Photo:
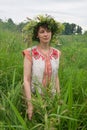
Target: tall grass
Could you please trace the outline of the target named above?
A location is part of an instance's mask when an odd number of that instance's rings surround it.
[[[0,129],[3,130],[86,130],[87,128],[87,74],[87,39],[85,35],[69,36],[62,36],[58,37],[59,42],[60,40],[61,46],[57,45],[58,44],[52,45],[61,50],[61,55],[59,73],[61,91],[61,95],[60,96],[56,94],[56,95],[52,96],[50,92],[51,83],[48,87],[49,91],[48,91],[43,88],[42,87],[44,95],[42,97],[37,90],[35,95],[32,95],[32,99],[31,101],[34,107],[34,112],[33,117],[31,121],[28,120],[26,112],[26,105],[23,92],[23,63],[22,50],[26,48],[26,46],[23,42],[21,35],[22,34],[17,34],[10,32],[1,30],[0,35]]]

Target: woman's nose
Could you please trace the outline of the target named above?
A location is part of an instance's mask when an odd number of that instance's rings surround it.
[[[48,35],[48,32],[46,31],[45,30],[44,35]]]

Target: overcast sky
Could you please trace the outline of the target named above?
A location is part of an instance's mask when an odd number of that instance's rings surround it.
[[[7,18],[12,18],[12,19],[15,23],[19,23],[27,20],[26,17],[28,17],[33,18],[40,14],[44,15],[45,14],[51,15],[53,17],[58,21],[62,23],[65,22],[74,23],[80,26],[85,30],[87,30],[87,0],[0,0],[0,18],[4,20],[9,19]]]

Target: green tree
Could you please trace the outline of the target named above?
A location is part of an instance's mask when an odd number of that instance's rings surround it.
[[[71,33],[71,28],[69,23],[63,23],[64,27],[65,25],[65,31],[64,29],[63,34],[68,35],[72,34]]]
[[[77,30],[76,33],[78,34],[82,34],[82,28],[79,26],[77,26]]]
[[[13,31],[14,31],[18,28],[17,27],[16,25],[11,18],[9,18],[6,23],[7,28]]]
[[[76,24],[73,23],[70,25],[71,29],[71,34],[75,34],[76,32]]]
[[[68,23],[63,23],[64,27],[65,25],[65,30],[61,33],[66,35],[70,35],[75,34],[73,35],[78,34],[82,34],[82,28],[79,26],[73,23],[72,24]]]
[[[87,31],[86,32],[85,30],[84,35],[87,35]]]
[[[26,23],[22,22],[17,25],[17,30],[20,32],[22,32],[22,30],[27,23],[26,21]]]

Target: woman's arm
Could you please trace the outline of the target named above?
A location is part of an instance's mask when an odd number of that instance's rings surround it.
[[[56,90],[59,95],[60,93],[60,89],[59,78],[57,74],[56,79]]]
[[[31,87],[30,89],[31,81],[31,70],[32,64],[30,60],[29,62],[29,60],[25,55],[24,60],[24,89],[27,103],[28,108],[27,111],[29,119],[33,118],[32,117],[33,109],[32,103],[30,102],[31,98]]]

